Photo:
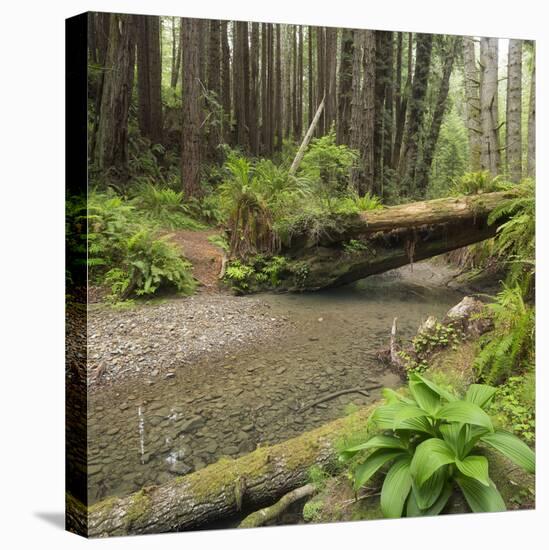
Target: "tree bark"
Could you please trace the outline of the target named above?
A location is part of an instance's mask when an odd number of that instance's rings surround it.
[[[349,146],[354,149],[360,152],[362,150],[363,136],[363,126],[362,122],[363,118],[362,93],[362,76],[363,54],[365,38],[365,31],[361,30],[353,30],[353,37],[352,81],[351,100],[351,108]],[[358,163],[351,169],[350,180],[351,185],[358,194],[361,190],[364,169],[362,163]]]
[[[392,32],[388,32],[386,41],[387,61],[387,66],[386,77],[387,81],[385,89],[385,104],[383,122],[384,120],[383,133],[383,151],[381,175],[381,182],[382,190],[381,194],[383,197],[383,187],[386,176],[386,169],[391,167],[392,159],[394,124],[394,90],[395,86],[394,71],[394,37]]]
[[[248,113],[249,97],[249,71],[248,32],[248,23],[238,21],[233,24],[235,29],[234,48],[233,71],[233,98],[236,127],[236,143],[246,151],[249,151],[249,130],[247,117]]]
[[[393,147],[392,166],[393,170],[399,170],[403,137],[408,105],[408,99],[411,91],[412,79],[412,54],[413,46],[412,42],[413,34],[408,32],[407,63],[407,75],[404,89],[399,95],[398,108],[396,112],[395,127],[395,135]],[[400,54],[398,59],[402,62]],[[400,82],[400,77],[397,77],[399,84]],[[398,73],[398,64],[397,66],[397,75]]]
[[[276,42],[275,65],[275,79],[274,102],[274,114],[275,136],[275,150],[279,152],[282,148],[283,122],[282,113],[282,81],[281,58],[281,24],[276,24]]]
[[[361,409],[352,415],[337,420],[294,438],[273,446],[260,447],[256,451],[235,460],[223,459],[202,469],[160,486],[149,487],[126,497],[108,499],[90,507],[88,517],[88,537],[102,537],[190,530],[215,521],[239,515],[242,511],[251,510],[272,503],[287,493],[307,483],[310,467],[314,465],[325,467],[335,464],[339,452],[337,443],[352,434],[367,420],[372,410],[371,406]]]
[[[481,170],[481,163],[482,133],[480,121],[480,74],[475,53],[475,42],[473,38],[465,36],[463,40],[464,76],[467,127],[468,131],[469,149],[469,166],[471,171],[476,172]]]
[[[303,28],[300,24],[298,28],[298,40],[297,63],[297,105],[295,125],[295,133],[296,139],[301,139],[303,131],[303,52]]]
[[[338,144],[350,145],[350,126],[353,82],[353,31],[349,29],[343,29],[342,33],[340,54],[339,77],[338,110],[336,140]]]
[[[98,169],[102,171],[113,169],[116,176],[123,180],[127,179],[128,145],[128,117],[133,85],[135,61],[135,16],[112,14],[110,18],[110,26],[108,46],[105,64],[105,73],[101,98],[100,114],[96,140],[95,155]]]
[[[325,86],[326,90],[325,107],[325,134],[331,129],[337,118],[337,29],[333,27],[328,27],[325,31],[325,53],[326,79]]]
[[[317,89],[316,94],[317,98],[317,102],[326,95],[325,68],[325,27],[316,27],[316,39],[317,61],[316,69],[317,71]],[[324,135],[326,130],[326,123],[325,125],[326,117],[324,111],[317,126],[317,131],[316,135]]]
[[[534,49],[532,61],[532,69],[529,104],[528,117],[528,142],[527,165],[527,176],[533,178],[535,177],[535,162],[536,140],[535,122],[536,118],[535,113],[536,110],[535,105],[536,100],[535,99],[536,94],[535,87],[536,62],[535,49]]]
[[[482,133],[481,156],[481,168],[490,172],[493,177],[497,176],[500,171],[500,149],[498,132],[499,128],[498,105],[498,39],[482,37],[480,41],[480,62],[481,70],[480,85],[481,129]]]
[[[312,123],[314,115],[315,103],[314,91],[315,89],[313,77],[313,61],[314,57],[313,48],[313,27],[309,26],[308,29],[308,119],[309,127]]]
[[[376,93],[376,40],[375,31],[365,31],[364,36],[364,49],[363,66],[364,70],[363,83],[361,95],[362,119],[362,141],[360,149],[360,161],[364,168],[364,174],[362,182],[358,189],[361,195],[368,192],[373,194],[375,187],[375,155],[376,103],[375,99]]]
[[[221,101],[223,109],[224,118],[223,123],[223,134],[226,142],[231,143],[231,92],[230,67],[231,63],[230,50],[228,39],[228,25],[227,21],[221,21],[221,54],[222,58],[221,81]]]
[[[506,155],[507,173],[510,180],[516,183],[520,182],[522,178],[522,124],[521,120],[522,116],[522,40],[509,39],[508,53],[507,92],[506,117]]]
[[[259,23],[251,23],[251,39],[250,62],[250,86],[249,109],[249,122],[250,144],[250,150],[252,155],[257,156],[260,152],[259,119],[259,64]]]
[[[424,196],[428,187],[432,163],[436,148],[443,118],[446,110],[448,94],[450,85],[450,77],[453,69],[454,61],[461,41],[459,36],[449,36],[446,40],[446,46],[445,50],[442,70],[442,74],[430,127],[425,139],[423,147],[423,157],[417,169],[417,188],[421,195]]]
[[[180,26],[178,30],[176,23],[177,18],[172,17],[172,64],[171,83],[170,81],[171,88],[176,89],[180,73],[182,52],[181,49],[181,35]]]
[[[418,165],[419,145],[422,127],[426,111],[426,100],[431,60],[433,34],[417,33],[416,38],[416,59],[410,99],[408,124],[403,156],[403,164],[399,169],[404,176],[402,184],[404,193],[412,194],[415,190],[416,180],[416,170]]]
[[[162,109],[161,86],[161,76],[162,72],[161,63],[160,38],[160,20],[159,16],[136,15],[137,25],[137,62],[138,96],[138,119],[141,135],[148,138],[153,143],[162,143]]]
[[[183,189],[186,197],[196,197],[202,194],[200,182],[201,146],[201,128],[203,120],[202,91],[200,83],[199,51],[200,43],[200,23],[198,19],[182,18],[181,24],[183,56],[183,74],[182,78],[183,90],[182,144],[181,165],[181,177]]]

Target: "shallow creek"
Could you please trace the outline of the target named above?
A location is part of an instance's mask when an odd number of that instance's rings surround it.
[[[364,280],[343,288],[307,294],[266,295],[261,297],[270,304],[273,320],[282,315],[291,320],[297,328],[282,340],[214,361],[205,358],[190,366],[179,368],[173,377],[160,380],[151,385],[139,380],[123,382],[90,395],[88,416],[89,484],[90,504],[111,495],[124,495],[148,485],[165,483],[174,477],[202,468],[224,456],[236,457],[254,450],[258,444],[275,443],[297,435],[345,414],[350,403],[360,406],[379,398],[380,390],[371,391],[370,398],[357,393],[344,395],[300,412],[301,408],[330,393],[354,387],[367,387],[375,382],[394,387],[401,382],[396,375],[385,370],[375,357],[376,350],[387,346],[393,317],[399,317],[399,336],[410,338],[428,315],[441,316],[463,296],[458,291],[449,289],[439,269],[425,263],[416,265],[412,273],[408,267]]]

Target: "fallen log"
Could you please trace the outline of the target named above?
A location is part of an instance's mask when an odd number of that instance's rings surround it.
[[[259,527],[277,519],[290,505],[306,497],[313,495],[315,491],[315,484],[309,483],[286,494],[278,501],[272,505],[254,512],[248,516],[240,523],[239,528]]]
[[[113,497],[93,505],[88,509],[87,536],[92,537],[103,537],[188,530],[222,519],[233,517],[246,510],[251,511],[280,499],[285,494],[307,483],[309,468],[315,464],[326,468],[337,462],[337,444],[363,427],[374,405],[360,409],[351,415],[334,421],[294,438],[273,446],[260,447],[253,452],[234,460],[225,458],[202,469],[159,486],[146,487],[137,493],[121,498]]]
[[[336,216],[326,225],[329,229],[313,238],[305,226],[289,236],[282,251],[287,259],[285,271],[281,274],[277,289],[293,291],[312,290],[343,285],[367,277],[448,252],[495,236],[498,226],[506,220],[502,218],[489,226],[487,219],[492,210],[516,194],[512,191],[501,192],[415,203],[362,213],[351,216]]]
[[[336,398],[340,396],[352,393],[359,393],[365,396],[365,397],[369,397],[370,395],[369,391],[381,388],[383,384],[376,384],[374,385],[363,388],[359,387],[352,388],[336,391],[316,400],[308,405],[303,407],[298,411],[301,413],[320,404],[325,402]]]

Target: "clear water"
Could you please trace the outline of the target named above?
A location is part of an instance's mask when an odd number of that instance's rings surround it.
[[[433,269],[420,264],[412,272],[407,268],[366,279],[348,287],[307,294],[266,295],[261,297],[271,305],[272,317],[283,316],[295,322],[296,330],[282,340],[217,361],[205,360],[179,370],[174,378],[160,381],[151,386],[139,381],[129,381],[90,396],[88,429],[89,471],[90,476],[89,497],[92,503],[111,495],[124,495],[148,485],[164,483],[174,477],[203,467],[224,455],[235,457],[251,451],[259,444],[282,441],[343,415],[350,402],[360,406],[379,397],[379,389],[367,397],[356,393],[347,394],[300,413],[301,408],[319,398],[342,389],[369,386],[369,380],[393,387],[401,383],[399,377],[383,368],[375,356],[378,350],[387,346],[393,317],[399,317],[399,335],[406,338],[413,335],[421,321],[430,315],[441,316],[463,296],[458,292],[449,289]]]

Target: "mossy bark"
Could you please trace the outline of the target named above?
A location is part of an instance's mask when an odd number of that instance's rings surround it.
[[[337,459],[336,443],[344,440],[363,427],[372,409],[371,405],[351,415],[334,421],[302,435],[273,446],[261,447],[249,454],[235,460],[225,458],[203,469],[160,486],[147,487],[127,497],[113,498],[98,503],[88,508],[88,537],[101,537],[166,532],[193,529],[219,519],[224,519],[271,503],[290,491],[307,483],[309,468],[315,464],[328,469]]]

